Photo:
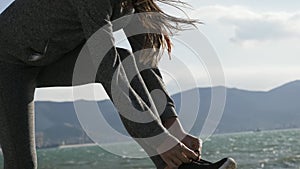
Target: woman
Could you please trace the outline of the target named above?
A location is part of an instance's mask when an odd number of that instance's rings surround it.
[[[103,59],[98,69],[95,81],[87,81],[83,80],[77,84],[94,83],[101,83],[110,97],[112,98],[112,91],[111,87],[114,80],[119,79],[125,83],[127,70],[126,65],[115,78],[112,74],[120,69],[121,61],[128,56],[134,68],[138,72],[139,65],[150,63],[152,67],[143,71],[130,81],[131,86],[129,96],[134,107],[139,109],[148,111],[152,121],[148,123],[136,123],[123,116],[131,112],[122,112],[120,116],[130,135],[135,137],[148,154],[156,153],[160,155],[150,157],[158,168],[176,168],[183,163],[188,163],[192,159],[196,160],[200,157],[201,140],[185,133],[181,126],[174,109],[174,103],[166,91],[159,71],[156,65],[159,58],[159,48],[166,48],[170,51],[171,47],[167,29],[174,30],[179,29],[175,24],[182,23],[191,24],[196,21],[181,19],[169,16],[162,12],[158,6],[151,0],[140,1],[136,0],[63,0],[48,1],[42,0],[16,0],[0,15],[0,88],[1,92],[0,99],[0,142],[4,157],[4,169],[37,169],[37,161],[34,137],[34,118],[33,95],[36,87],[71,86],[73,71],[78,55],[86,41],[101,27],[109,25],[102,33],[106,36],[100,43],[113,45]],[[159,33],[149,33],[132,36],[128,38],[134,52],[144,49],[152,49],[136,59],[129,51],[114,47],[111,22],[115,19],[134,12],[138,13],[143,12],[158,12],[160,17],[158,23],[149,23],[146,18],[139,23],[147,29],[158,31]],[[162,113],[158,118],[149,102],[150,96],[147,90],[160,89],[168,100]],[[137,138],[146,138],[160,133],[164,136],[162,142],[155,144]],[[152,98],[155,104],[159,103],[159,98]],[[130,31],[126,28],[130,23],[123,27],[125,33]],[[121,113],[120,107],[125,105],[117,105],[117,109]],[[172,125],[171,131],[166,130]],[[117,101],[112,99],[115,105]],[[168,149],[168,145],[174,145]],[[175,23],[174,27],[171,22]]]

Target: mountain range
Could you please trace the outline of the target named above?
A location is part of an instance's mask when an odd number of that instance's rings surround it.
[[[294,81],[268,91],[250,91],[233,88],[217,87],[226,90],[226,99],[223,116],[214,133],[227,133],[247,131],[255,131],[294,128],[300,128],[300,81]],[[37,145],[41,147],[59,144],[67,144],[90,143],[91,141],[82,128],[75,112],[74,106],[74,102],[63,102],[35,101],[36,121],[36,127]],[[198,135],[203,127],[204,122],[207,116],[211,103],[211,92],[213,88],[196,88],[173,95],[172,96],[175,103],[177,112],[179,112],[181,103],[182,95],[187,96],[199,91],[199,107],[196,118],[190,133]],[[96,101],[98,105],[106,121],[116,130],[126,135],[126,132],[112,103],[108,100]],[[111,142],[119,139],[112,135],[110,131],[101,131],[103,135],[108,137],[103,138],[104,142]],[[87,105],[93,105],[95,101],[77,100],[76,103]],[[97,119],[90,118],[89,121],[97,123]],[[89,114],[89,106],[84,110]],[[185,98],[188,103],[190,98]]]

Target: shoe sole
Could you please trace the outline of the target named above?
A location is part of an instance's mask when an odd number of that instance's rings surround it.
[[[236,169],[237,167],[237,165],[234,159],[230,158],[226,159],[228,160],[218,169]]]

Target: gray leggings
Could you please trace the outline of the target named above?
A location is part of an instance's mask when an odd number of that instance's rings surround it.
[[[1,145],[4,157],[4,169],[37,169],[37,161],[35,144],[34,123],[34,103],[33,103],[35,87],[67,86],[71,86],[72,82],[73,68],[77,57],[83,45],[82,44],[54,63],[43,67],[30,66],[23,64],[13,64],[0,61],[0,145]],[[159,69],[150,69],[144,72],[142,76],[146,85],[149,90],[160,89],[165,92]],[[109,96],[110,96],[109,85],[112,79],[111,74],[109,74],[115,70],[108,71],[105,69],[99,69],[95,81],[102,84]],[[135,124],[121,117],[123,123],[129,134],[134,135],[137,133],[142,124]],[[144,83],[137,78],[132,81],[132,88],[134,88],[143,100],[147,103],[147,96],[143,94],[144,90],[140,86]],[[159,156],[153,156],[151,158],[157,168],[164,168],[165,164]],[[119,54],[117,57],[126,57],[130,53],[124,49],[118,48],[117,50]],[[113,67],[114,59],[109,58],[105,62],[104,68],[108,66]],[[143,143],[139,142],[144,149],[148,152],[154,151]],[[166,112],[161,115],[166,117],[175,115],[174,114]],[[147,131],[139,131],[142,133],[147,133]],[[139,99],[132,96],[130,97],[134,99]],[[167,93],[166,96],[170,99]],[[150,123],[146,125],[151,125]]]

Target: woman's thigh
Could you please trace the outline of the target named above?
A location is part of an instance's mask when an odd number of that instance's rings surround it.
[[[40,71],[36,80],[36,85],[38,88],[41,87],[46,87],[67,86],[72,86],[72,80],[74,67],[76,63],[79,54],[84,44],[83,42],[82,44],[78,45],[75,49],[71,51],[61,58],[55,62],[46,66],[42,67]]]
[[[25,168],[32,169],[36,168],[36,157],[34,137],[34,110],[33,101],[35,86],[35,79],[38,73],[38,68],[34,67],[28,67],[24,65],[19,65],[1,62],[0,63],[0,136],[0,142],[4,156],[4,169],[14,169]]]
[[[87,49],[83,41],[81,44],[61,58],[55,62],[46,66],[42,67],[36,81],[36,86],[39,88],[44,87],[48,87],[71,86],[82,85],[92,83],[100,83],[104,80],[106,81],[110,79],[110,74],[114,71],[116,67],[114,64],[117,56],[112,50],[107,53],[97,67],[98,58],[92,58],[90,54]]]

